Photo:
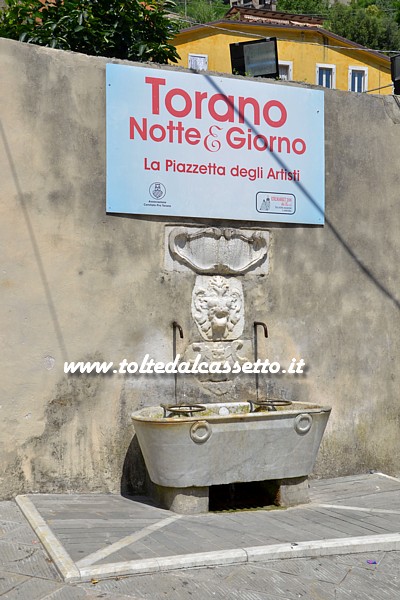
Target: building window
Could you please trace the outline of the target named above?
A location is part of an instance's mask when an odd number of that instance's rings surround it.
[[[368,69],[363,67],[353,67],[349,66],[348,83],[348,89],[349,91],[361,93],[367,91],[368,87]]]
[[[208,69],[208,55],[202,54],[189,54],[188,59],[188,68],[191,69],[198,71],[204,71]]]
[[[328,88],[336,88],[336,68],[334,65],[324,64],[316,64],[316,81],[317,85]]]
[[[279,61],[279,78],[282,80],[292,80],[293,78],[293,65],[292,61]]]

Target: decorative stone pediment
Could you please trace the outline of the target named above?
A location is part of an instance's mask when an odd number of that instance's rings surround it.
[[[243,274],[265,262],[267,256],[269,236],[268,232],[243,230],[228,228],[217,228],[213,227],[199,229],[183,227],[176,227],[169,233],[169,250],[171,255],[175,260],[200,274],[219,275],[235,275]]]

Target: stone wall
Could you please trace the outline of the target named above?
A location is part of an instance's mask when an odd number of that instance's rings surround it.
[[[0,146],[1,341],[0,450],[0,497],[7,498],[22,492],[143,490],[144,472],[129,414],[138,407],[174,400],[173,376],[127,375],[68,375],[63,372],[64,361],[104,361],[137,360],[146,354],[167,362],[172,356],[172,321],[178,320],[185,337],[177,340],[178,351],[184,352],[197,335],[191,309],[195,272],[175,267],[165,249],[165,239],[172,225],[203,226],[233,226],[228,223],[107,215],[105,209],[105,60],[2,40],[0,46],[2,64]],[[322,227],[269,225],[269,264],[242,277],[245,307],[243,337],[251,344],[255,319],[268,324],[269,339],[259,339],[259,356],[286,362],[293,357],[304,358],[308,367],[304,375],[260,377],[260,389],[278,397],[330,404],[333,409],[315,470],[317,476],[343,475],[376,469],[394,475],[399,473],[400,452],[399,290],[400,212],[398,208],[400,109],[394,97],[378,97],[326,90],[325,96],[326,118],[326,225]],[[242,379],[232,395],[254,394],[254,378]],[[177,395],[197,396],[183,377],[177,379]],[[260,224],[234,223],[248,229],[261,230]]]

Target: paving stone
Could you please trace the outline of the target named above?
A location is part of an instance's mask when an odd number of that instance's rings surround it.
[[[378,559],[375,554],[372,559],[377,560],[378,565],[377,565],[376,569],[385,573],[390,577],[392,577],[398,581],[400,581],[400,552],[388,552],[384,553],[377,553]],[[400,589],[400,582],[399,584],[399,591]],[[383,556],[379,555],[383,554]],[[400,591],[399,594],[400,597]]]
[[[29,559],[33,555],[40,550],[20,543],[13,543],[9,541],[0,540],[0,556],[3,564],[15,563]]]
[[[66,585],[60,582],[59,575],[39,543],[35,545],[35,535],[13,503],[0,503],[0,564],[6,572],[0,594],[26,594],[24,600],[73,600],[102,598],[110,600],[159,600],[171,597],[175,600],[211,600],[228,598],[232,600],[348,600],[390,600],[400,597],[400,552],[371,552],[352,555],[266,561],[206,569],[185,569],[149,575],[113,577],[95,584]],[[113,562],[220,550],[335,537],[350,537],[361,533],[365,535],[385,531],[392,533],[399,530],[400,517],[396,514],[367,512],[309,505],[282,511],[265,511],[221,513],[182,517],[155,531],[145,529],[172,516],[170,512],[114,495],[63,495],[30,496],[31,500],[74,560],[78,560],[138,532],[144,531],[146,535],[110,554],[100,561],[103,566]],[[368,509],[373,503],[388,511],[394,505],[394,496],[400,496],[400,482],[380,476],[366,475],[316,483],[315,488],[319,502],[333,505],[360,506],[364,503]],[[44,584],[43,597],[40,585],[35,583],[31,594],[28,587],[40,579],[51,584],[49,588]],[[366,560],[377,560],[377,565],[369,565]]]
[[[340,584],[347,572],[347,567],[343,565],[339,565],[333,560],[326,558],[323,560],[315,558],[316,559],[310,559],[303,565],[303,569],[300,574],[304,581],[317,581],[321,583],[328,583],[334,585]]]
[[[41,546],[34,547],[18,543],[5,542],[0,540],[0,564],[2,569],[8,572],[59,580],[60,578],[57,570],[45,553]]]
[[[304,581],[297,576],[274,574],[270,571],[259,569],[254,573],[250,564],[241,566],[221,567],[210,569],[194,569],[170,573],[125,578],[118,582],[110,581],[100,582],[97,587],[105,592],[123,593],[128,595],[134,591],[135,597],[154,600],[171,597],[175,600],[191,600],[195,599],[208,600],[227,598],[231,600],[292,600],[300,598],[307,600],[314,599],[334,600],[334,585],[315,581]]]
[[[16,542],[20,543],[24,545],[33,546],[37,546],[41,547],[40,541],[35,534],[32,529],[28,524],[20,524],[16,523],[14,528],[11,529],[1,537],[1,541],[11,542],[15,543]]]
[[[214,582],[199,583],[195,581],[188,582],[184,576],[180,577],[174,577],[169,573],[155,575],[141,576],[130,578],[124,578],[119,581],[107,581],[99,582],[96,586],[99,590],[110,593],[117,593],[129,595],[134,592],[135,598],[156,600],[171,598],[175,600],[192,600],[196,598],[203,600],[216,600],[220,598],[229,598],[228,591]]]
[[[21,524],[17,522],[7,521],[0,520],[0,538],[3,539],[6,535],[19,527],[21,527]]]
[[[277,599],[286,598],[293,600],[300,597],[306,598],[312,594],[317,596],[324,592],[327,598],[334,599],[334,584],[327,582],[323,582],[311,577],[303,577],[296,574],[283,573],[269,568],[267,564],[263,564],[264,568],[252,569],[252,565],[246,564],[239,567],[233,570],[232,574],[228,579],[224,579],[224,584],[229,583],[233,590],[239,590],[242,592],[251,590],[260,593],[267,593],[276,597]]]
[[[353,567],[362,568],[368,570],[376,570],[377,565],[370,564],[366,561],[371,560],[376,561],[378,565],[383,561],[387,553],[383,551],[352,554],[349,554],[335,557],[335,562],[339,565],[345,565],[349,567]],[[391,552],[387,554],[396,554],[400,561],[400,552]]]
[[[113,593],[112,595],[96,590],[96,586],[92,586],[92,588],[86,589],[75,586],[65,586],[46,596],[45,600],[94,600],[98,599],[107,600],[132,600],[133,596],[126,596]]]
[[[274,571],[281,573],[284,576],[291,575],[296,577],[300,577],[306,581],[319,581],[324,583],[337,584],[343,579],[347,571],[348,567],[344,565],[338,565],[336,561],[327,559],[322,560],[317,558],[308,558],[304,559],[295,559],[277,560],[269,561],[264,563],[251,565],[254,574],[257,575],[257,570],[260,569],[265,572]]]
[[[398,583],[388,579],[387,574],[382,573],[382,575],[377,577],[373,572],[367,573],[356,568],[350,569],[347,576],[343,581],[336,589],[336,596],[338,600],[356,599],[369,600],[393,600],[399,597],[399,590]]]
[[[0,504],[0,520],[16,522],[22,524],[22,523],[26,524],[26,520],[22,513],[16,504],[12,501],[2,501]]]
[[[158,600],[171,597],[175,600],[205,600],[230,598],[228,600],[292,600],[300,598],[306,600],[393,600],[400,596],[399,578],[391,572],[397,564],[397,575],[399,575],[399,552],[380,553],[381,561],[379,565],[367,565],[368,555],[358,555],[336,556],[314,559],[310,558],[267,561],[263,563],[186,570],[167,573],[137,576],[99,582],[95,587],[106,597],[120,599],[120,593],[123,597],[144,600]],[[90,593],[93,587],[87,584],[82,586]]]
[[[88,593],[84,590],[78,588],[74,586],[66,586],[59,588],[46,596],[44,600],[79,600],[88,599]]]
[[[379,474],[374,474],[370,475],[364,475],[336,478],[325,480],[311,480],[310,496],[313,502],[325,502],[335,498],[335,503],[344,500],[354,499],[356,503],[365,496],[373,496],[378,492],[385,492],[398,491],[400,488],[400,480],[386,477]]]
[[[83,596],[89,600],[143,600],[134,593],[134,585],[132,585],[132,591],[128,595],[117,593],[118,592],[107,593],[103,591],[96,591],[96,586],[94,586],[92,590],[87,590],[87,596]],[[74,596],[71,600],[75,600]],[[148,600],[153,600],[149,598],[148,598]],[[165,597],[164,600],[168,600]]]
[[[27,578],[26,576],[18,575],[12,573],[8,573],[0,570],[0,596],[1,596],[18,585],[25,581]]]
[[[48,580],[35,578],[27,578],[27,579],[13,588],[2,596],[2,600],[41,600],[45,598],[47,599],[49,594],[57,588],[59,584]]]

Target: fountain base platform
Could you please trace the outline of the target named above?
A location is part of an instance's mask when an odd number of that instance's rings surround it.
[[[180,514],[201,514],[209,511],[209,504],[210,486],[197,487],[177,488],[161,486],[156,484],[151,485],[150,493],[153,500],[160,507],[174,512]],[[261,503],[258,497],[259,508],[273,504],[279,507],[287,508],[310,502],[308,477],[300,477],[281,480],[261,482],[259,483],[265,483],[265,501]],[[277,489],[271,502],[271,487]]]

